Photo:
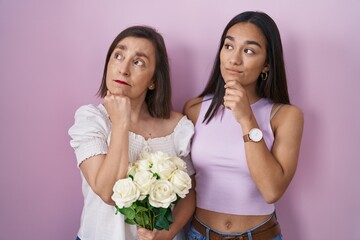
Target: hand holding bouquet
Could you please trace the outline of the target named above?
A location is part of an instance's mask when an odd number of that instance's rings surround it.
[[[170,225],[173,221],[172,212],[172,207],[177,200],[185,197],[191,187],[191,179],[186,171],[186,163],[181,159],[177,157],[172,157],[159,151],[154,153],[144,152],[139,155],[139,159],[134,163],[129,165],[128,174],[127,178],[118,180],[114,185],[112,199],[115,203],[116,213],[120,212],[126,217],[125,222],[129,224],[135,224],[143,228],[150,230],[158,229],[159,230],[169,230]]]

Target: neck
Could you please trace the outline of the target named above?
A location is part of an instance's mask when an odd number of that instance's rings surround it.
[[[252,104],[258,101],[261,97],[260,97],[257,95],[255,86],[250,87],[252,88],[246,88],[247,95],[249,100],[249,103]]]
[[[141,101],[131,100],[131,122],[133,123],[137,123],[143,119],[150,117],[146,102],[143,100]]]
[[[248,96],[249,100],[249,103],[252,104],[258,101],[260,98],[260,97],[256,95],[254,96]]]

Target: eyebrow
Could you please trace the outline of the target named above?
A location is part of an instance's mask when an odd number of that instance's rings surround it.
[[[247,40],[246,39],[245,44],[250,45],[255,45],[261,48],[262,47],[257,41],[251,40]],[[229,35],[228,35],[224,38],[229,40],[231,41],[235,41],[235,38]]]
[[[150,58],[143,52],[136,52],[135,55],[139,57],[144,57],[148,59]],[[124,45],[120,44],[115,47],[121,50],[125,50],[123,51],[127,50],[127,47]]]

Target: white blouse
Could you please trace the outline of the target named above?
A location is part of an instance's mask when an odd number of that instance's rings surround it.
[[[115,215],[115,207],[107,204],[102,201],[100,197],[96,195],[81,174],[82,180],[82,188],[84,199],[84,205],[81,218],[81,225],[78,234],[79,238],[83,240],[129,240],[136,239],[136,226],[125,224],[123,215],[119,214]],[[70,144],[74,149],[78,166],[85,160],[95,155],[107,153],[110,139],[111,129],[111,123],[105,108],[101,103],[97,106],[91,105],[86,105],[79,108],[75,114],[75,122],[68,132],[71,138]],[[133,162],[137,160],[138,154],[144,150],[151,151],[162,151],[172,156],[176,156],[180,157],[186,161],[188,174],[193,175],[195,171],[188,157],[190,150],[190,142],[194,132],[194,127],[191,121],[185,115],[179,121],[171,134],[163,137],[146,139],[142,136],[129,131],[129,161]],[[175,239],[179,240],[183,238],[179,234]]]

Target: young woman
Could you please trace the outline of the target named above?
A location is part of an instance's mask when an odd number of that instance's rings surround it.
[[[135,26],[124,30],[115,38],[107,53],[102,82],[98,93],[103,99],[102,103],[96,106],[88,105],[80,107],[76,112],[74,125],[68,130],[72,139],[70,143],[74,149],[83,180],[82,187],[84,198],[84,205],[78,239],[87,240],[173,239],[193,214],[195,203],[193,190],[183,199],[178,202],[173,210],[174,222],[171,226],[169,231],[149,231],[145,229],[139,229],[134,225],[125,224],[123,214],[115,215],[114,203],[111,198],[115,182],[119,179],[126,177],[129,162],[134,162],[141,151],[161,151],[173,156],[178,156],[184,158],[189,154],[191,139],[194,131],[194,127],[191,121],[181,114],[171,111],[171,91],[168,59],[163,37],[151,27]],[[192,166],[188,165],[189,176],[194,173]]]
[[[212,72],[208,84],[198,98],[189,100],[184,107],[184,113],[195,123],[195,134],[193,138],[191,150],[192,159],[196,172],[196,209],[188,239],[254,239],[282,239],[279,225],[275,215],[275,202],[283,195],[295,173],[298,159],[303,128],[303,114],[298,108],[290,104],[288,93],[280,34],[275,23],[267,14],[260,12],[244,12],[234,17],[224,29]]]

